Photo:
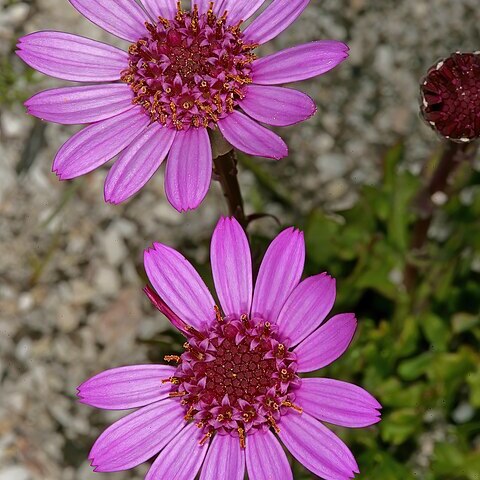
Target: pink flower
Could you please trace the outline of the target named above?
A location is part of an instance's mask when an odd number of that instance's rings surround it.
[[[241,29],[242,21],[252,17],[265,0],[192,0],[192,11],[182,11],[175,0],[142,0],[144,9],[133,0],[70,0],[73,6],[87,18],[107,31],[132,43],[127,52],[99,42],[67,33],[47,31],[30,34],[19,40],[17,54],[29,65],[43,73],[66,80],[101,84],[49,90],[39,93],[26,102],[27,112],[44,120],[67,124],[91,124],[62,145],[53,163],[53,170],[62,180],[71,179],[90,172],[120,154],[108,175],[105,184],[105,201],[117,204],[134,195],[153,175],[168,154],[165,190],[170,203],[179,211],[195,209],[208,192],[212,171],[212,153],[208,130],[217,128],[232,145],[249,154],[278,159],[287,156],[287,146],[281,138],[256,122],[279,126],[295,124],[312,116],[316,110],[314,102],[304,93],[274,85],[302,80],[327,72],[348,57],[348,46],[336,41],[318,41],[288,49],[257,60],[254,49],[275,37],[295,21],[308,4],[308,0],[276,0],[245,29]]]
[[[159,454],[146,476],[147,480],[193,480],[199,471],[201,480],[243,480],[245,467],[251,480],[292,480],[292,472],[279,439],[295,458],[316,474],[326,479],[339,480],[353,478],[358,469],[355,459],[345,444],[321,422],[355,428],[371,425],[380,420],[380,404],[368,393],[358,386],[327,378],[301,378],[301,374],[323,368],[337,359],[348,347],[357,326],[354,314],[339,314],[324,322],[335,301],[335,280],[325,273],[301,280],[305,255],[304,234],[291,228],[284,231],[273,241],[266,253],[253,290],[251,254],[246,236],[236,219],[222,218],[213,234],[211,249],[213,277],[222,312],[193,266],[179,252],[159,243],[145,253],[145,268],[156,293],[147,287],[147,293],[156,305],[186,337],[185,350],[181,357],[167,356],[165,360],[177,362],[177,366],[149,365],[118,368],[101,373],[79,386],[78,393],[81,402],[100,408],[113,409],[141,408],[111,425],[95,442],[89,457],[96,472],[117,471],[132,468]]]

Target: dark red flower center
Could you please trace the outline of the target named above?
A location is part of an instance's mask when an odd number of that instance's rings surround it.
[[[184,346],[186,351],[178,358],[167,356],[167,360],[175,359],[180,362],[174,376],[169,381],[173,384],[170,396],[179,398],[186,409],[185,420],[195,420],[198,426],[204,430],[206,440],[216,432],[233,434],[239,437],[241,445],[245,446],[246,435],[251,429],[270,428],[278,429],[277,422],[289,409],[302,410],[294,404],[295,396],[294,390],[299,386],[300,379],[296,373],[296,356],[288,350],[288,346],[280,342],[275,326],[258,318],[253,318],[243,315],[239,318],[223,318],[217,310],[217,322],[206,332],[193,332]]]
[[[457,53],[442,61],[430,69],[421,87],[423,104],[422,109],[423,116],[430,125],[443,136],[452,140],[467,142],[480,137],[480,52],[475,53]]]
[[[129,47],[129,66],[122,74],[121,79],[130,85],[134,94],[133,102],[142,106],[153,122],[157,121],[166,126],[180,130],[192,127],[214,127],[218,120],[228,115],[245,95],[245,86],[251,83],[251,64],[256,57],[252,52],[258,45],[245,44],[239,25],[229,25],[226,12],[221,18],[214,15],[212,6],[206,13],[200,15],[196,5],[192,12],[183,11],[180,6],[174,19],[159,18],[156,24],[146,23],[147,34]]]

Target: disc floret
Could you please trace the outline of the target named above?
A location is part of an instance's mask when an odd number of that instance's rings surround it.
[[[197,332],[189,337],[174,376],[171,380],[172,386],[170,396],[179,397],[186,410],[185,419],[196,421],[198,427],[203,429],[206,439],[215,433],[236,435],[244,447],[246,434],[255,429],[270,428],[277,430],[281,417],[291,408],[301,413],[301,408],[295,405],[295,391],[301,382],[296,372],[296,357],[278,337],[276,326],[259,318],[242,315],[238,318],[226,318],[219,316],[217,311],[217,321],[207,332]]]
[[[177,13],[174,19],[159,18],[157,23],[146,23],[146,35],[129,47],[129,67],[122,74],[121,79],[130,85],[134,95],[133,102],[143,107],[152,121],[179,130],[185,130],[191,127],[215,127],[218,120],[231,113],[245,94],[245,86],[251,83],[251,63],[257,58],[252,52],[258,45],[244,43],[244,36],[239,27],[241,22],[235,25],[229,24],[227,11],[219,17],[213,13],[213,2],[206,13],[200,14],[196,5],[192,11],[184,11],[178,3]]]

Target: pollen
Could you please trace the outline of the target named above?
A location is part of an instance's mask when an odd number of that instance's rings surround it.
[[[238,26],[229,24],[227,11],[218,18],[213,12],[213,6],[205,13],[200,15],[196,7],[190,12],[182,10],[178,1],[176,17],[171,20],[159,18],[157,23],[145,23],[145,35],[129,47],[129,67],[121,73],[121,80],[130,85],[134,95],[133,103],[144,107],[152,122],[157,122],[170,128],[181,130],[204,127],[214,128],[219,120],[230,114],[241,99],[245,97],[245,86],[251,83],[252,63],[256,58],[252,51],[259,45],[244,43],[243,35]],[[196,100],[185,100],[185,97]]]

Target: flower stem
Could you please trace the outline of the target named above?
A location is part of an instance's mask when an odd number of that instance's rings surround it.
[[[446,141],[443,152],[437,167],[428,182],[418,195],[414,203],[414,207],[418,215],[418,219],[414,225],[411,239],[410,250],[413,252],[417,252],[423,249],[428,239],[428,232],[434,216],[437,206],[432,198],[434,194],[442,193],[444,194],[448,193],[448,187],[452,176],[460,165],[467,161],[473,160],[479,145],[475,142],[469,143],[458,143],[451,141]],[[415,287],[418,271],[417,267],[411,263],[408,263],[405,272],[405,285],[409,293]]]
[[[245,214],[244,208],[244,204],[238,179],[237,161],[234,149],[225,154],[217,156],[214,160],[214,173],[222,188],[223,194],[227,203],[230,215],[235,217],[243,228],[245,231],[248,225],[248,220]]]

